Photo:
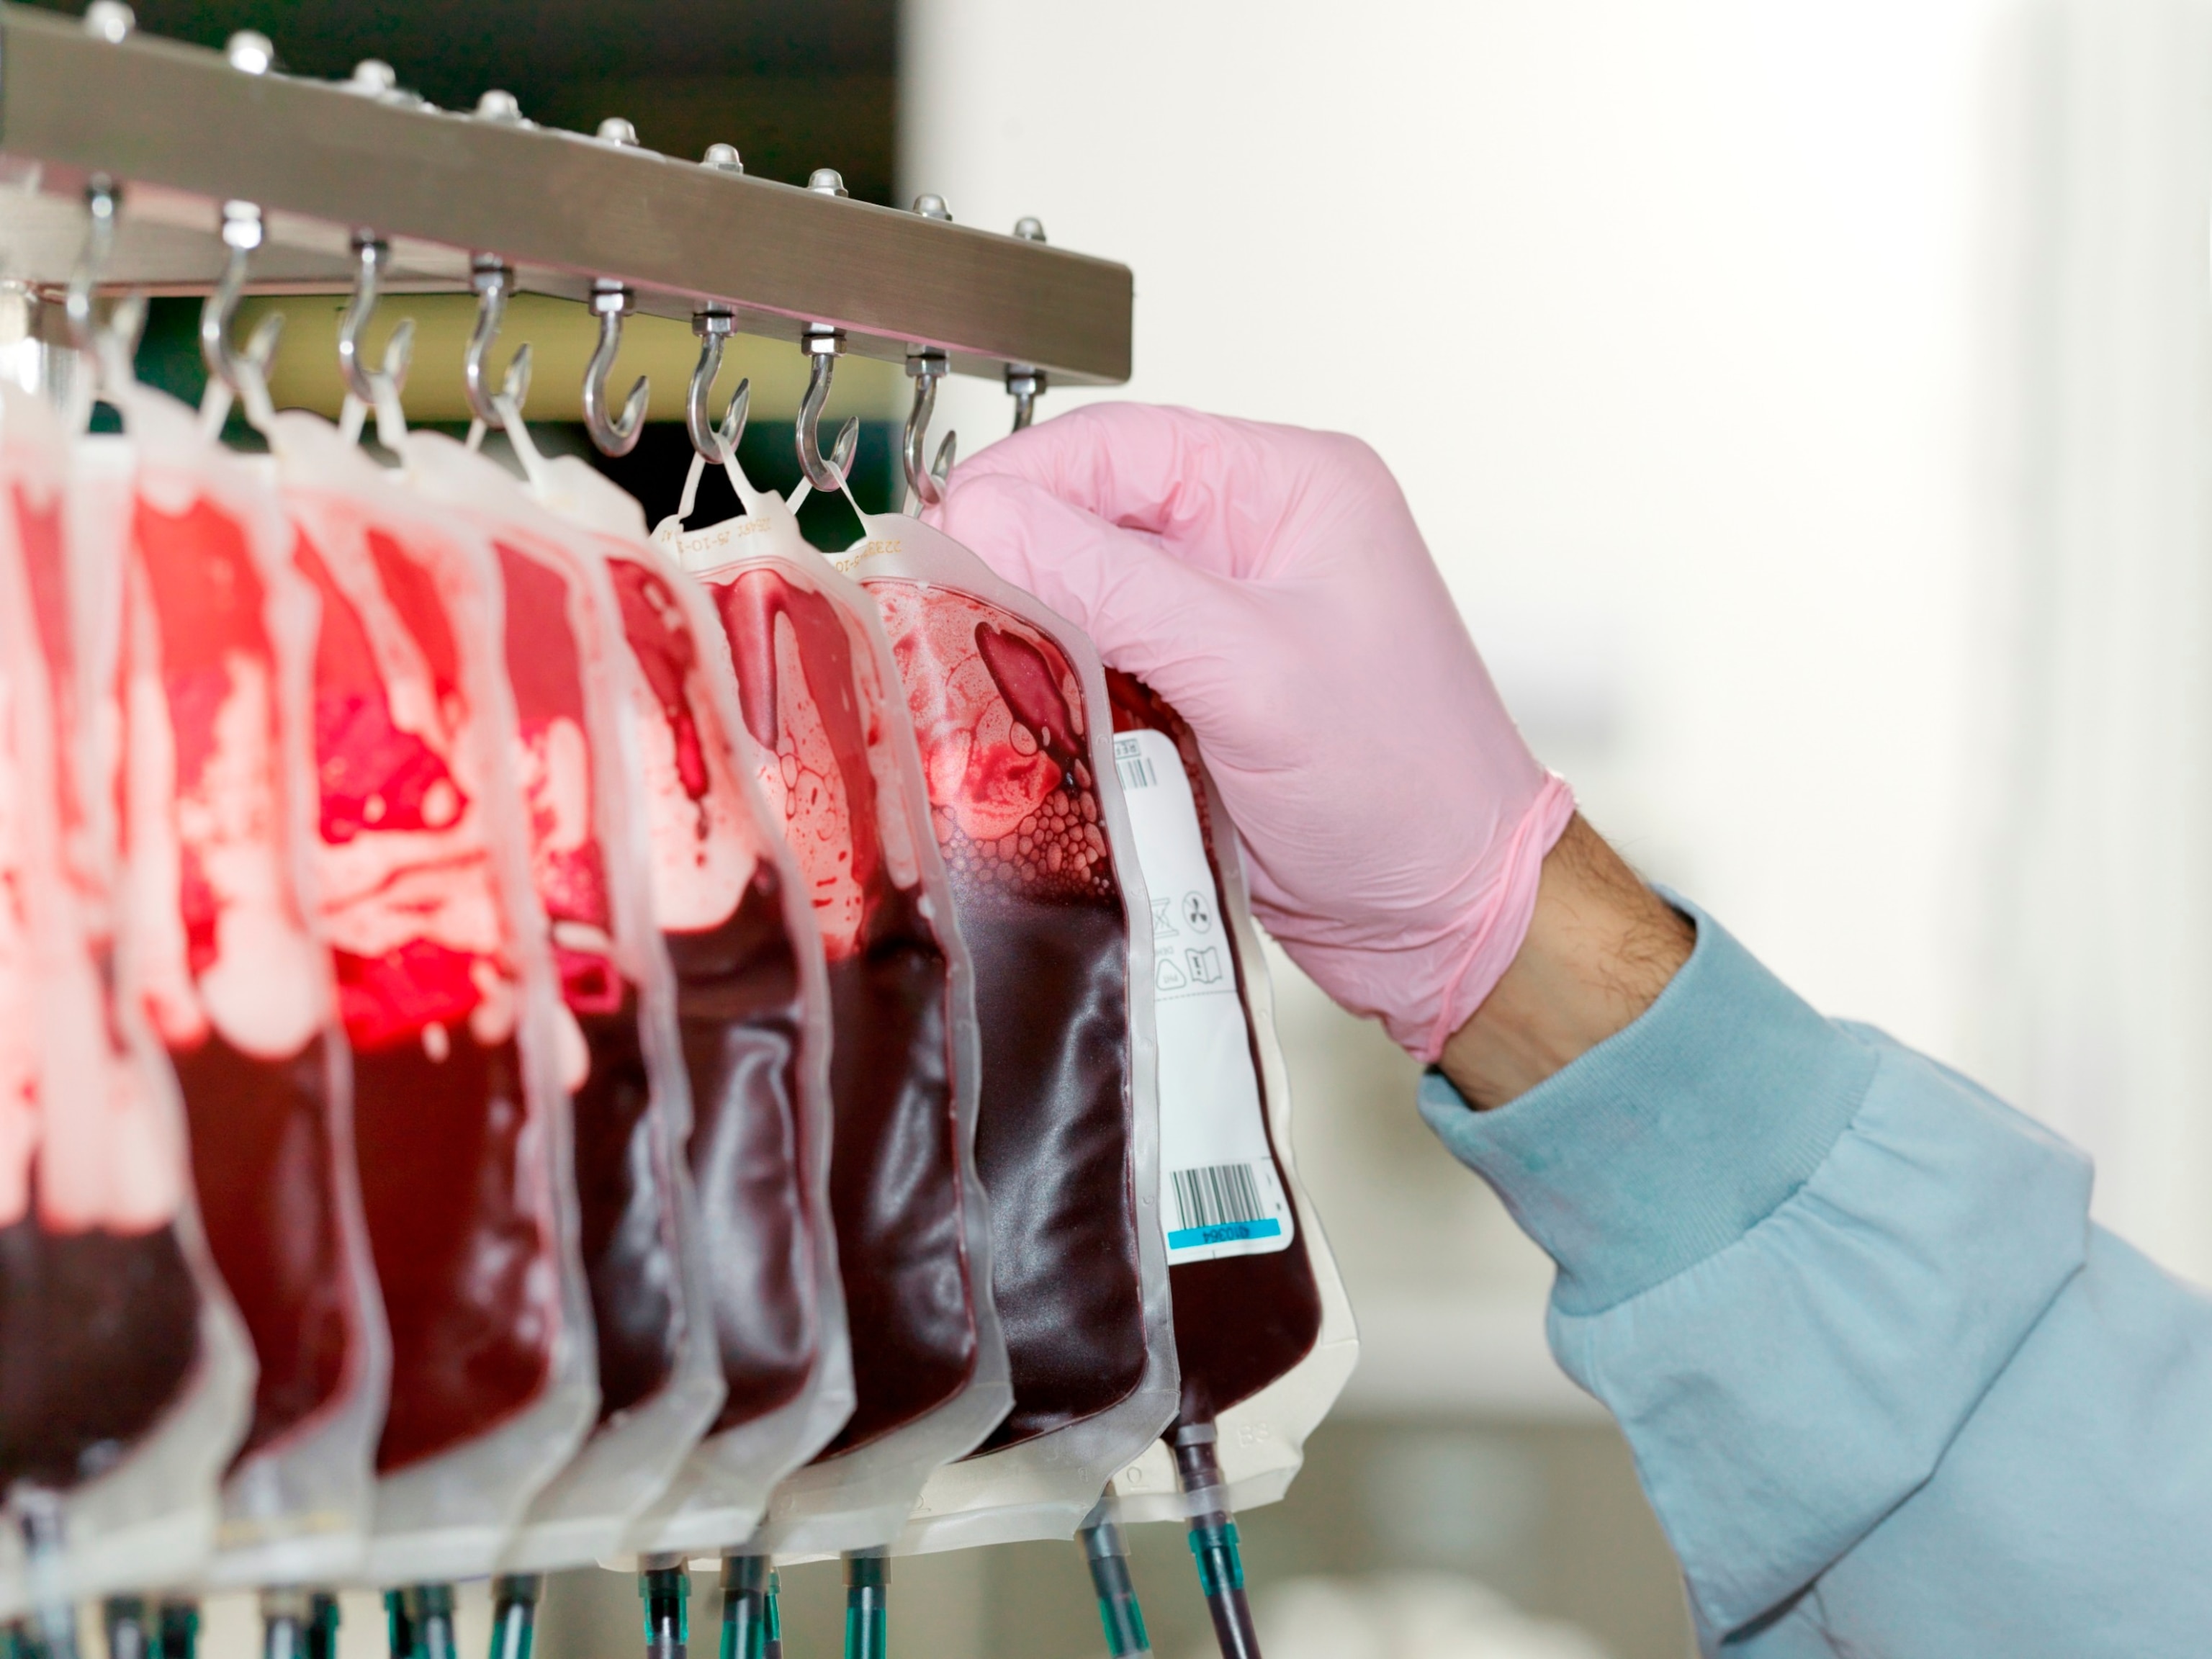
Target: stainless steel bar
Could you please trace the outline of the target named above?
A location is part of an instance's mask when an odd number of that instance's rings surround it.
[[[1008,362],[1037,365],[1062,383],[1116,383],[1129,375],[1133,281],[1127,267],[1054,247],[774,182],[598,138],[410,105],[330,83],[241,72],[219,53],[137,35],[103,40],[68,17],[0,4],[0,240],[10,270],[44,287],[64,283],[82,240],[82,189],[91,174],[107,173],[125,185],[125,208],[106,281],[173,292],[204,292],[222,274],[221,202],[242,198],[263,208],[268,233],[252,273],[257,291],[343,291],[351,283],[350,233],[368,229],[391,243],[386,292],[468,289],[472,253],[497,253],[515,269],[517,289],[586,300],[596,279],[634,289],[640,310],[681,319],[711,306],[732,311],[738,331],[799,341],[811,326],[843,330],[848,351],[900,362],[921,348],[945,352],[954,372],[1001,377]]]

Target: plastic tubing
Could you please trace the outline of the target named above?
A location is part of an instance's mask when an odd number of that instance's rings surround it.
[[[688,1571],[681,1557],[653,1557],[647,1559],[658,1565],[641,1565],[637,1589],[642,1605],[647,1659],[685,1659],[688,1652],[688,1614],[690,1588]]]
[[[1109,1659],[1152,1659],[1152,1651],[1131,1571],[1125,1540],[1115,1517],[1111,1496],[1103,1496],[1079,1528],[1077,1537],[1084,1549],[1093,1584]]]
[[[846,1553],[845,1659],[888,1659],[887,1605],[889,1561],[887,1549],[878,1547]]]
[[[769,1572],[766,1607],[766,1637],[763,1659],[784,1659],[780,1613],[780,1576],[772,1566]]]
[[[494,1604],[489,1659],[530,1659],[534,1641],[535,1611],[543,1589],[543,1576],[533,1574],[501,1575],[494,1580]]]
[[[392,1659],[456,1659],[454,1639],[453,1594],[450,1584],[433,1583],[385,1592],[388,1650]],[[171,1659],[165,1648],[162,1659]]]
[[[1173,1448],[1188,1518],[1188,1539],[1223,1659],[1261,1659],[1247,1599],[1236,1527],[1215,1450],[1218,1433],[1212,1422],[1182,1425],[1174,1431]]]
[[[769,1557],[733,1553],[724,1556],[721,1571],[721,1626],[719,1659],[766,1659],[772,1614],[770,1584],[774,1574]]]

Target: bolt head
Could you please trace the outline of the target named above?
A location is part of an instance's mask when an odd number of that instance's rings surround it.
[[[602,142],[629,147],[639,146],[640,141],[634,125],[627,119],[618,117],[610,117],[599,122],[595,135]]]
[[[1018,239],[1040,243],[1047,242],[1046,232],[1040,219],[1030,216],[1024,216],[1017,222],[1012,234]]]
[[[274,67],[276,54],[273,44],[267,36],[253,30],[241,30],[233,33],[225,44],[224,55],[230,66],[242,73],[258,76],[268,72]]]
[[[474,112],[477,118],[501,123],[519,123],[523,119],[519,100],[512,93],[500,89],[490,89],[480,95]]]
[[[811,325],[803,334],[801,343],[803,351],[809,356],[835,356],[840,354],[843,340],[842,331],[834,327],[819,325]]]
[[[732,144],[718,143],[708,145],[703,155],[702,166],[740,174],[745,170],[738,149]]]
[[[242,251],[251,252],[261,245],[264,234],[261,210],[257,204],[241,201],[228,201],[222,205],[222,239],[228,246]]]
[[[136,28],[135,14],[131,6],[119,0],[92,0],[84,11],[82,25],[87,33],[108,44],[119,44],[129,37]]]
[[[383,96],[397,90],[398,79],[396,71],[391,64],[381,60],[368,58],[357,63],[347,84],[348,90],[372,96]]]
[[[721,310],[706,310],[693,313],[691,320],[692,332],[702,338],[711,336],[727,336],[734,332],[734,318],[732,313]]]
[[[624,315],[634,307],[634,296],[630,290],[619,283],[599,278],[595,283],[590,302],[591,310],[600,315]]]
[[[850,195],[837,169],[823,167],[812,170],[806,188],[811,191],[842,198]]]
[[[944,198],[933,193],[925,193],[915,198],[911,210],[918,216],[941,222],[951,222],[953,217]]]

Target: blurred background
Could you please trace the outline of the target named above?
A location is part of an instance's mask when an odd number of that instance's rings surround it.
[[[734,142],[754,172],[794,182],[825,165],[872,200],[940,192],[963,222],[1001,228],[1037,214],[1055,242],[1131,264],[1139,301],[1133,396],[1358,432],[1391,461],[1526,733],[1632,860],[1704,902],[1823,1009],[1872,1021],[1993,1084],[2096,1153],[2100,1215],[2181,1273],[2212,1280],[2212,369],[2206,329],[2212,171],[2212,0],[1123,0],[1110,8],[1006,0],[516,0],[146,3],[143,27],[208,43],[258,27],[295,71],[338,76],[370,55],[443,105],[502,86],[537,119],[585,129],[617,114],[672,154]],[[1674,1567],[1617,1436],[1551,1364],[1541,1335],[1549,1267],[1418,1123],[1410,1062],[1277,963],[1306,1170],[1361,1316],[1363,1364],[1286,1503],[1246,1517],[1249,1559],[1273,1659],[1471,1659],[1526,1655],[1676,1659],[1688,1646]],[[900,1565],[894,1638],[907,1655],[1073,1659],[1102,1650],[1074,1548],[1037,1546]],[[576,1575],[555,1588],[545,1659],[605,1659],[639,1639],[635,1595],[614,1575]],[[1158,1528],[1139,1537],[1140,1580],[1163,1659],[1209,1647],[1181,1538]],[[777,347],[743,360],[763,388],[745,456],[766,483],[788,483],[796,353]],[[847,367],[837,396],[866,420],[869,490],[882,500],[904,383]],[[836,1650],[835,1569],[788,1573],[793,1657]],[[686,453],[679,423],[661,426],[624,475],[654,517],[672,508]],[[1003,390],[970,381],[939,399],[969,453],[1007,428]],[[632,337],[672,416],[691,343]],[[558,447],[576,375],[541,366],[531,410]],[[368,1603],[349,1608],[349,1659],[374,1659],[381,1631]],[[331,379],[299,314],[283,372]],[[584,325],[554,306],[521,331],[551,347]],[[694,1647],[714,1640],[712,1594],[701,1585]],[[426,373],[417,419],[453,419]]]

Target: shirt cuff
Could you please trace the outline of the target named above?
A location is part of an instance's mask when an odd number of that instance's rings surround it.
[[[1642,1018],[1519,1098],[1489,1112],[1474,1111],[1438,1072],[1426,1074],[1420,1091],[1421,1114],[1455,1155],[1484,1176],[1560,1271],[1553,1304],[1563,1314],[1592,1314],[1630,1298],[1727,1247],[1788,1200],[1817,1169],[1856,1111],[1879,1063],[1873,1048],[1804,1004],[1703,911],[1669,896],[1697,928],[1691,957]]]

